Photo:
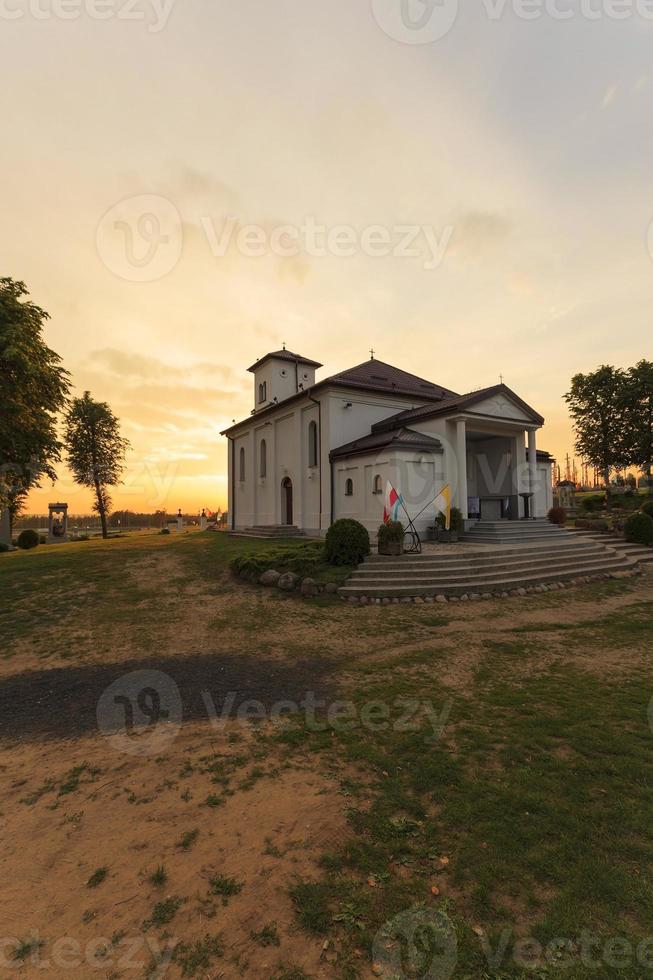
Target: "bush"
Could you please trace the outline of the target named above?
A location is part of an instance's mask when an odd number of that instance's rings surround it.
[[[333,565],[355,565],[361,562],[370,552],[370,544],[369,535],[365,527],[357,521],[350,519],[340,519],[333,524],[327,532],[325,544],[326,560]]]
[[[565,508],[560,506],[554,506],[549,511],[547,515],[549,522],[563,527],[566,522],[567,514]]]
[[[0,542],[0,554],[5,553],[9,551],[9,546],[3,542]]]
[[[653,546],[653,517],[641,512],[631,515],[626,521],[624,527],[625,540],[629,542],[646,545]]]
[[[378,532],[378,542],[379,546],[394,543],[403,543],[404,537],[404,527],[402,523],[398,521],[391,521],[380,525]]]
[[[325,562],[325,550],[322,542],[312,542],[296,547],[278,546],[255,552],[246,552],[235,557],[230,564],[231,570],[241,577],[256,583],[263,573],[271,569],[281,572],[290,571],[302,577],[309,575]]]
[[[647,500],[642,504],[641,508],[641,512],[648,516],[653,518],[653,500]]]
[[[162,528],[159,533],[162,535],[170,535],[170,533],[171,533],[169,528]]]
[[[450,531],[460,534],[464,531],[464,520],[461,511],[456,507],[452,507],[450,511]],[[443,512],[439,512],[435,519],[435,526],[440,530],[446,530],[446,516]]]
[[[580,498],[579,505],[582,510],[586,512],[597,512],[602,510],[605,502],[605,496],[602,494],[589,494]]]
[[[39,534],[33,529],[24,529],[19,535],[17,541],[18,547],[24,550],[33,549],[39,545]]]

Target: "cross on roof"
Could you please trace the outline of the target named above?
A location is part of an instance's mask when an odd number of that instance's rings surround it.
[[[374,359],[375,352],[373,348],[370,349],[371,360],[375,360]]]

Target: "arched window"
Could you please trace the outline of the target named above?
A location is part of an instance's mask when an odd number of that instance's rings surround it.
[[[349,478],[346,480],[345,487],[345,496],[353,496],[353,480]]]
[[[376,475],[374,479],[373,488],[373,494],[382,494],[383,490],[382,489],[382,478],[380,475]]]
[[[260,477],[265,479],[267,472],[267,457],[266,442],[264,438],[260,444]]]
[[[311,421],[309,425],[308,434],[308,440],[309,444],[308,448],[309,464],[310,467],[316,467],[318,464],[318,429],[315,421]]]
[[[258,387],[258,399],[259,403],[264,403],[267,399],[266,382],[261,382]]]
[[[241,483],[245,481],[245,450],[242,446],[239,455],[239,479]]]

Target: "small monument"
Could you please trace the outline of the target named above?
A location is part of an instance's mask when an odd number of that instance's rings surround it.
[[[181,507],[178,511],[177,520],[177,529],[178,533],[184,533],[184,519],[182,514]]]
[[[47,543],[62,543],[68,541],[68,503],[52,503],[48,505],[49,517]]]
[[[204,532],[207,528],[207,518],[205,508],[203,508],[200,518],[200,530]]]

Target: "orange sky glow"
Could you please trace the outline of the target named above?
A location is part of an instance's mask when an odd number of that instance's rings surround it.
[[[500,377],[547,419],[538,444],[563,460],[574,444],[563,397],[572,374],[610,362],[624,367],[650,355],[651,260],[650,132],[653,86],[650,64],[650,22],[522,20],[510,11],[492,21],[482,5],[466,5],[443,37],[418,43],[399,34],[383,16],[383,0],[318,4],[295,0],[139,4],[144,18],[93,16],[91,4],[80,2],[77,17],[34,17],[29,4],[17,0],[2,7],[23,13],[1,23],[4,149],[0,162],[3,201],[1,273],[26,281],[32,300],[51,313],[45,340],[62,355],[75,387],[111,404],[132,444],[124,484],[113,492],[115,508],[190,512],[226,506],[226,443],[219,431],[253,408],[252,380],[246,366],[285,341],[289,348],[325,364],[318,378],[365,361],[372,346],[381,359],[460,392],[497,383]],[[66,500],[74,514],[90,511],[91,495],[73,484],[62,464],[57,484],[33,491],[27,510],[41,514],[51,499]]]

